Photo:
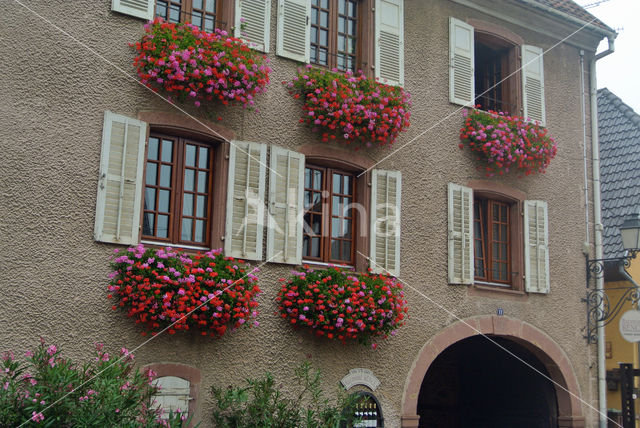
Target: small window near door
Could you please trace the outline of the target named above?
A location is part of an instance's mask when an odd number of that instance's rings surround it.
[[[384,420],[381,407],[375,396],[371,393],[362,391],[357,393],[358,397],[354,410],[354,417],[357,421],[347,426],[355,428],[374,427],[384,427]]]

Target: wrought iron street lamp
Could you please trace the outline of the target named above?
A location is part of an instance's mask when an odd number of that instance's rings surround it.
[[[587,297],[582,300],[587,302],[587,323],[585,337],[589,343],[597,343],[597,328],[605,326],[615,319],[626,302],[631,302],[632,306],[637,308],[640,301],[640,288],[631,277],[626,270],[640,250],[640,214],[635,214],[626,218],[620,228],[625,255],[620,257],[597,259],[591,259],[587,258],[586,263]],[[617,265],[621,272],[635,285],[627,287],[619,287],[614,289],[622,290],[622,294],[615,304],[611,303],[605,289],[590,288],[591,280],[599,278],[604,275],[605,265]]]

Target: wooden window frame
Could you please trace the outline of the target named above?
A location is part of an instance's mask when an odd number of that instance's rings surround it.
[[[487,198],[481,198],[474,196],[474,223],[479,223],[479,228],[481,232],[480,238],[474,234],[474,244],[480,241],[483,252],[482,257],[478,257],[474,248],[474,281],[481,281],[511,286],[511,278],[505,280],[494,277],[492,268],[494,261],[506,262],[507,277],[511,276],[511,245],[511,224],[513,220],[510,215],[511,209],[510,202]],[[498,225],[505,224],[499,220],[493,218],[493,210],[495,206],[502,207],[506,207],[506,241],[497,239],[499,238],[493,235],[494,225]],[[499,260],[493,251],[494,243],[506,243],[507,249],[506,256],[506,260]],[[475,275],[476,267],[479,260],[482,260],[482,269],[484,276]],[[479,204],[479,219],[475,219],[475,213]]]
[[[235,5],[235,0],[216,0],[216,18],[214,24],[214,28],[218,28],[230,32],[234,25]],[[191,17],[194,9],[193,6],[193,0],[183,0],[180,2],[181,8],[179,22],[184,23],[186,22],[191,23]],[[154,0],[154,12],[153,16],[156,17],[156,12],[157,2]],[[174,0],[165,0],[167,4],[178,3]],[[203,20],[205,13],[203,10]]]
[[[323,175],[321,187],[321,212],[320,251],[321,257],[314,257],[303,254],[303,260],[308,261],[331,264],[351,266],[355,264],[356,246],[356,235],[357,227],[355,214],[351,218],[351,252],[349,260],[331,259],[332,232],[333,208],[333,197],[337,195],[342,198],[349,195],[333,192],[333,174],[339,174],[348,176],[352,179],[351,190],[352,190],[351,201],[352,206],[359,203],[357,197],[357,185],[356,181],[357,177],[355,173],[336,168],[328,167],[315,164],[307,161],[305,164],[305,174],[307,167],[317,171],[322,171]],[[303,226],[303,238],[309,235]],[[349,238],[336,238],[340,241],[349,241]],[[307,188],[305,186],[304,191],[310,190],[317,191],[317,189]],[[319,215],[315,211],[313,215]],[[352,213],[357,212],[354,208]],[[339,218],[345,218],[340,215]]]
[[[508,214],[510,221],[508,231],[510,239],[510,246],[508,254],[510,261],[510,270],[511,279],[507,285],[505,282],[489,281],[479,280],[475,278],[475,262],[474,265],[474,287],[479,289],[502,290],[506,292],[515,292],[519,294],[524,294],[524,226],[523,213],[526,196],[524,192],[503,184],[481,180],[475,180],[468,183],[468,187],[472,188],[474,201],[477,199],[487,199],[502,202],[508,204],[509,210]]]
[[[373,42],[374,38],[374,0],[357,0],[357,10],[356,15],[358,22],[357,27],[356,38],[355,71],[360,70],[369,77],[373,77],[374,63],[373,59],[374,55],[375,47]],[[329,29],[328,42],[327,65],[325,65],[313,62],[309,59],[310,64],[317,67],[332,69],[337,68],[338,42],[338,7],[337,0],[329,0]],[[309,44],[312,46],[316,44],[310,38]],[[311,8],[314,8],[313,3]]]
[[[190,385],[190,399],[188,409],[188,416],[196,416],[200,386],[202,378],[200,370],[196,368],[184,364],[174,363],[153,363],[144,366],[143,371],[151,370],[156,373],[156,379],[161,377],[172,376],[178,377],[189,381]]]

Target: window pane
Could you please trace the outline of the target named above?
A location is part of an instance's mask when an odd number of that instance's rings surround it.
[[[338,1],[339,9],[339,14],[344,15],[347,13],[346,2],[346,0],[340,0]]]
[[[201,169],[208,169],[209,167],[209,152],[208,148],[204,147],[199,147],[199,151],[198,166]]]
[[[186,145],[185,164],[188,166],[195,167],[196,165],[196,147],[190,144]]]
[[[180,8],[179,6],[171,5],[169,9],[169,16],[168,20],[175,23],[179,22],[180,18]]]
[[[209,192],[208,191],[208,175],[207,173],[203,171],[199,171],[198,174],[198,182],[197,191],[203,193]]]
[[[192,219],[188,219],[184,218],[182,220],[182,224],[181,239],[187,241],[192,241],[193,239],[192,227],[193,223]]]
[[[348,4],[348,13],[350,17],[356,17],[356,6],[355,2],[351,1],[349,1]]]
[[[171,175],[172,167],[169,165],[161,165],[160,174],[160,181],[159,185],[162,187],[171,187]]]
[[[311,256],[314,257],[320,257],[320,238],[318,237],[312,237],[311,240],[312,247],[311,250]]]
[[[216,9],[216,0],[206,0],[206,11],[208,12],[215,13]]]
[[[193,8],[196,9],[202,9],[202,0],[193,0]]]
[[[335,238],[339,238],[342,237],[341,224],[340,218],[332,218],[331,229],[331,236]]]
[[[167,213],[169,212],[170,200],[170,191],[168,190],[159,190],[158,207],[158,211]]]
[[[318,43],[318,38],[317,40],[318,35],[318,31],[316,27],[314,26],[312,26],[310,31],[310,39],[311,43]]]
[[[342,232],[343,230],[343,236],[347,238],[351,238],[352,234],[352,220],[348,219],[343,219],[343,227]]]
[[[342,193],[344,194],[351,195],[352,193],[352,188],[351,184],[352,180],[352,177],[346,175],[344,176],[343,177],[343,189]]]
[[[149,140],[148,155],[148,159],[151,160],[158,160],[159,139],[158,141],[158,139],[154,137],[150,137]]]
[[[346,21],[344,17],[339,17],[338,20],[338,27],[337,31],[341,33],[345,33],[347,29]],[[344,51],[345,47],[344,36],[339,35],[338,42],[338,50]],[[342,40],[339,39],[342,38]]]
[[[147,164],[146,173],[146,184],[149,185],[156,185],[157,179],[157,164],[153,163],[149,163]]]
[[[312,220],[312,225],[311,225],[313,233],[316,235],[320,235],[321,233],[321,216],[315,215]]]
[[[302,252],[303,256],[309,256],[309,243],[311,238],[308,236],[304,236],[303,239],[303,247]]]
[[[167,6],[166,2],[159,0],[157,0],[156,5],[156,16],[162,17],[162,18],[166,20],[167,18]]]
[[[341,175],[339,174],[335,174],[334,172],[332,181],[333,183],[333,193],[341,193]]]
[[[146,213],[143,218],[144,218],[143,225],[143,235],[152,235],[155,233],[153,232],[154,226],[154,221],[155,217],[153,213]]]
[[[205,224],[204,220],[196,220],[195,225],[195,232],[194,241],[199,242],[203,242],[206,240],[204,239],[205,233]]]
[[[185,169],[184,186],[184,190],[189,191],[194,191],[195,179],[195,171],[190,169]]]
[[[321,193],[315,192],[313,193],[312,202],[313,202],[312,209],[313,211],[318,212],[322,211],[322,207],[321,206],[322,202]]]
[[[322,30],[322,28],[319,32],[320,37],[319,40],[319,45],[326,46],[328,46],[328,31],[326,30]]]
[[[337,240],[332,240],[331,243],[331,259],[337,260],[341,260],[342,259],[340,253],[340,247],[341,241]]]
[[[346,68],[346,59],[344,55],[343,54],[339,54],[338,56],[337,54],[337,68],[343,70],[347,69]]]
[[[348,261],[352,260],[351,259],[351,241],[350,241],[344,240],[346,241],[342,241],[342,248],[343,260]]]
[[[206,201],[206,196],[202,195],[198,195],[197,198],[196,212],[196,216],[201,218],[206,216],[206,206],[207,208]]]
[[[322,187],[322,171],[316,170],[314,170],[314,179],[313,188],[316,189],[320,190]]]
[[[213,17],[207,16],[205,18],[205,23],[204,30],[207,32],[213,32],[215,27],[215,22]]]
[[[349,35],[354,36],[358,35],[357,34],[357,21],[355,20],[349,20]],[[354,39],[350,39],[351,42]]]
[[[173,149],[173,141],[169,140],[163,140],[162,145],[162,161],[165,162],[171,163],[173,158],[172,159]]]
[[[329,0],[321,0],[321,4],[320,2],[322,8],[327,9],[329,8]]]
[[[341,215],[341,207],[340,200],[341,202],[341,197],[337,196],[333,196],[332,199],[332,215],[338,216]]]
[[[318,62],[319,63],[323,65],[327,65],[328,61],[328,54],[326,49],[319,49]]]
[[[166,215],[158,215],[157,221],[158,221],[157,227],[157,231],[156,236],[162,238],[167,238],[168,236],[168,226],[169,222],[168,221],[169,217]]]
[[[156,190],[153,188],[147,188],[149,187],[145,188],[145,194],[144,209],[147,210],[156,210],[155,204],[156,196]]]
[[[183,198],[183,215],[188,216],[193,216],[193,205],[194,201],[193,198],[193,194],[184,193]]]
[[[325,27],[325,28],[328,27],[329,14],[325,11],[320,11],[319,18],[320,18],[319,21],[320,26]]]
[[[304,194],[304,209],[307,210],[311,207],[311,198],[312,192],[308,191],[305,191]]]
[[[318,10],[314,8],[312,8],[311,13],[311,23],[317,25],[318,23]]]
[[[201,29],[202,29],[202,13],[200,12],[193,11],[192,14],[191,19],[191,23],[197,27]]]

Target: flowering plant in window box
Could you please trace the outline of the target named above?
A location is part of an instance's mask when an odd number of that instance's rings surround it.
[[[203,31],[190,24],[164,22],[160,17],[145,25],[145,33],[139,43],[131,44],[139,54],[133,60],[141,82],[155,91],[162,89],[179,101],[192,100],[197,107],[203,103],[218,100],[223,104],[236,103],[246,107],[253,107],[255,95],[265,92],[271,70],[266,57],[249,48],[242,40],[229,36],[225,31],[217,29],[212,33]]]
[[[410,125],[410,95],[399,87],[385,85],[367,77],[363,74],[349,71],[342,73],[307,66],[298,70],[297,76],[290,82],[282,82],[290,88],[295,98],[304,98],[303,115],[299,122],[308,123],[315,132],[321,133],[323,142],[338,139],[348,143],[359,143],[368,147],[373,145],[388,146],[392,145],[398,135]]]
[[[554,139],[547,134],[547,129],[537,122],[532,123],[521,117],[508,115],[507,113],[491,111],[486,112],[475,109],[465,110],[466,117],[464,126],[460,130],[460,149],[466,145],[486,161],[486,176],[492,176],[496,174],[502,175],[508,172],[513,167],[523,171],[525,175],[544,173],[551,160],[557,154],[557,145]]]
[[[109,297],[118,300],[112,309],[121,308],[138,323],[143,324],[152,335],[165,328],[172,334],[179,330],[197,329],[202,335],[221,337],[229,327],[233,329],[252,324],[251,319],[256,317],[258,303],[255,299],[261,291],[257,284],[257,277],[253,274],[257,269],[251,270],[241,261],[223,255],[221,250],[213,250],[191,256],[173,250],[169,247],[157,250],[139,245],[134,248],[129,248],[121,255],[117,249],[111,264],[113,271],[110,275]]]
[[[403,325],[408,310],[401,284],[393,278],[380,274],[356,273],[335,267],[319,270],[311,269],[305,266],[301,271],[294,271],[289,279],[281,279],[282,284],[276,300],[279,304],[279,312],[282,318],[294,325],[311,329],[315,335],[339,340],[344,343],[349,339],[367,345],[375,338],[386,338],[389,334],[394,335],[397,328]]]

